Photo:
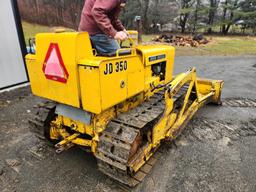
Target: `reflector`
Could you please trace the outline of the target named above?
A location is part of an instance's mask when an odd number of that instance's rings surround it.
[[[64,83],[66,83],[69,76],[69,75],[65,67],[60,51],[58,44],[55,43],[51,43],[47,52],[45,60],[43,66],[43,71],[47,79],[48,79]]]

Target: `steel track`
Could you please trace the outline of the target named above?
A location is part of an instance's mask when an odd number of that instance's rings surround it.
[[[150,171],[160,156],[160,152],[156,151],[152,157],[135,173],[132,173],[129,165],[132,161],[136,161],[140,153],[147,144],[147,143],[142,144],[141,147],[135,155],[130,159],[130,152],[135,141],[138,136],[141,132],[149,130],[154,127],[154,126],[162,115],[165,109],[164,96],[164,91],[161,91],[148,100],[137,107],[126,113],[123,113],[119,115],[109,123],[101,136],[98,144],[96,156],[99,170],[110,177],[119,182],[130,187],[133,187],[139,184],[146,176]],[[186,86],[181,89],[175,97],[173,102],[178,102],[180,97],[181,99],[187,91],[188,87]]]
[[[55,113],[56,103],[50,101],[46,101],[37,105],[37,110],[34,116],[32,116],[29,120],[29,125],[31,132],[32,132],[39,138],[44,140],[45,139],[52,140],[49,138],[50,124],[53,119],[54,119],[55,115]]]

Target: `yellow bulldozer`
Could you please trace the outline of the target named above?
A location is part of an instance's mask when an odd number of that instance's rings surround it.
[[[130,31],[129,42],[122,43],[122,48],[114,54],[100,55],[92,47],[88,33],[84,32],[62,32],[37,34],[35,40],[35,51],[25,56],[33,94],[40,97],[48,99],[45,103],[39,104],[38,109],[33,118],[29,120],[32,131],[41,138],[46,138],[55,145],[57,154],[76,145],[90,151],[96,158],[99,170],[113,179],[131,187],[138,185],[148,173],[158,158],[158,147],[166,140],[174,140],[182,131],[188,122],[199,108],[208,103],[221,104],[221,92],[223,85],[223,81],[202,79],[197,78],[195,67],[174,77],[173,73],[175,52],[175,47],[164,45],[139,45],[137,41],[138,32]]]

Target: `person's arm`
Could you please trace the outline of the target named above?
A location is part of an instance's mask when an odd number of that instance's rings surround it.
[[[97,24],[102,31],[107,35],[113,38],[114,38],[117,32],[113,25],[112,24],[110,18],[108,17],[108,13],[112,10],[117,7],[120,2],[117,0],[96,0],[94,6],[92,10],[92,14]]]
[[[125,30],[124,26],[123,26],[121,21],[119,19],[115,20],[115,22],[113,24],[116,30],[120,31],[124,31]]]
[[[119,31],[124,31],[125,30],[124,26],[123,26],[121,21],[120,21],[119,17],[121,10],[121,9],[119,6],[115,12],[114,18],[112,22],[114,28]]]

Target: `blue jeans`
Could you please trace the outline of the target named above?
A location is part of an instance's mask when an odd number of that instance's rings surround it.
[[[97,53],[102,54],[106,54],[115,53],[120,47],[118,43],[115,39],[111,38],[104,34],[97,34],[95,35],[91,35],[90,38],[92,42],[93,46],[97,51]]]

